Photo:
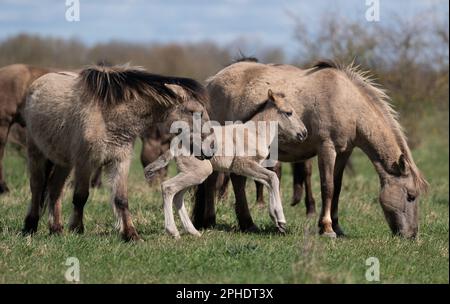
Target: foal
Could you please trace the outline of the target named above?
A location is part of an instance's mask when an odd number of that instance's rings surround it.
[[[279,131],[285,140],[300,141],[306,140],[307,130],[302,122],[282,93],[275,94],[269,89],[268,98],[246,123],[213,127],[216,138],[215,142],[217,149],[213,157],[208,160],[199,160],[191,156],[176,156],[171,149],[166,152],[157,160],[146,167],[144,171],[147,180],[151,179],[155,172],[167,165],[171,159],[175,158],[179,174],[172,178],[162,183],[162,190],[164,203],[165,225],[166,231],[177,239],[180,235],[174,221],[172,206],[173,201],[179,213],[184,229],[189,233],[200,237],[200,234],[193,225],[184,206],[183,196],[188,187],[200,184],[214,171],[229,172],[253,178],[268,187],[270,195],[269,208],[270,216],[280,231],[285,232],[286,221],[284,215],[279,190],[279,181],[276,173],[262,166],[262,162],[268,158],[270,152],[269,147],[274,142],[275,134],[267,131],[270,122],[277,122]],[[239,154],[236,150],[241,148],[240,143],[256,152],[252,155]],[[263,135],[258,127],[252,128],[256,122],[264,122],[266,131]],[[230,146],[234,147],[231,155],[227,153]]]
[[[23,230],[24,234],[36,232],[39,219],[47,204],[49,205],[49,233],[61,233],[63,228],[61,218],[61,200],[64,184],[70,172],[74,168],[75,182],[73,201],[74,209],[70,220],[69,229],[80,233],[84,232],[83,217],[83,209],[89,194],[89,182],[93,171],[103,165],[112,179],[112,200],[114,212],[117,216],[121,234],[124,240],[139,240],[140,238],[135,228],[128,208],[127,181],[134,139],[157,123],[162,122],[168,127],[173,121],[180,120],[192,123],[192,112],[202,112],[204,118],[209,119],[202,105],[207,99],[207,94],[202,85],[191,79],[155,75],[138,68],[116,66],[112,67],[101,67],[95,66],[84,69],[78,74],[64,72],[47,74],[34,81],[30,88],[23,113],[27,129],[30,181],[32,199]]]

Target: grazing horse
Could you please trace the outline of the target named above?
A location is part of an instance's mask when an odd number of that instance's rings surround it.
[[[32,199],[23,229],[24,233],[34,233],[37,229],[39,218],[48,204],[49,208],[49,233],[61,233],[63,227],[61,219],[61,197],[65,182],[70,172],[74,168],[74,180],[73,210],[68,229],[80,233],[84,232],[83,217],[83,210],[89,194],[89,182],[93,171],[103,165],[109,174],[112,185],[112,205],[118,220],[121,235],[124,240],[140,240],[128,208],[127,180],[132,152],[132,147],[136,138],[157,123],[164,123],[167,129],[172,122],[180,120],[192,124],[192,112],[204,112],[203,104],[207,99],[207,93],[203,86],[192,79],[162,76],[148,73],[143,69],[119,66],[109,67],[93,67],[85,68],[78,74],[69,72],[49,73],[36,80],[30,87],[22,115],[27,126],[28,158]],[[203,116],[208,119],[207,112]]]
[[[162,183],[161,187],[163,195],[165,219],[165,228],[168,233],[177,238],[180,236],[173,218],[172,202],[175,201],[184,229],[191,234],[201,236],[191,222],[184,206],[183,196],[187,188],[202,183],[213,171],[220,172],[229,172],[253,178],[266,186],[270,192],[269,209],[269,214],[280,232],[285,232],[286,221],[283,211],[279,190],[279,181],[276,174],[261,165],[264,160],[269,156],[270,146],[275,144],[274,139],[278,135],[292,142],[303,142],[307,136],[306,128],[283,93],[274,93],[269,89],[267,99],[245,123],[222,126],[213,126],[217,147],[215,154],[209,161],[200,161],[191,156],[174,156],[173,151],[169,150],[156,161],[146,167],[144,171],[146,178],[151,178],[154,172],[166,166],[172,158],[175,158],[179,171],[178,175]],[[269,133],[268,125],[272,122],[277,122],[279,134]],[[260,122],[265,127],[265,131],[260,130]],[[246,147],[247,151],[239,150]]]
[[[283,91],[293,102],[293,106],[307,127],[309,135],[305,142],[296,144],[279,144],[279,160],[293,162],[303,161],[317,155],[321,183],[322,205],[319,221],[320,233],[330,237],[342,236],[344,233],[339,224],[338,213],[338,205],[344,167],[354,148],[358,147],[366,154],[373,164],[379,176],[381,189],[379,200],[388,224],[392,232],[406,237],[414,237],[418,230],[418,209],[419,195],[425,191],[428,184],[414,162],[405,136],[393,110],[390,105],[388,96],[363,72],[353,65],[343,66],[330,62],[320,62],[311,68],[304,70],[290,65],[264,64],[253,62],[238,62],[223,69],[209,79],[207,87],[210,93],[210,103],[208,107],[209,117],[222,123],[227,120],[238,120],[254,110],[259,104],[268,87]],[[201,210],[199,214],[194,214],[194,226],[199,227],[208,227],[215,224],[214,195],[214,174],[204,182],[204,189],[198,193],[194,210]],[[248,209],[245,193],[245,178],[231,175],[236,197],[236,208],[241,230],[251,229],[255,227]]]

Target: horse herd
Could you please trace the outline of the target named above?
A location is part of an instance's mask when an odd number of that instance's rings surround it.
[[[224,68],[206,81],[206,87],[193,79],[152,74],[140,68],[124,66],[91,66],[78,71],[59,71],[16,64],[0,69],[0,193],[8,191],[1,168],[5,145],[11,125],[18,124],[25,130],[32,199],[24,223],[23,234],[31,234],[37,231],[39,219],[48,207],[50,233],[61,233],[63,229],[61,214],[62,192],[71,171],[74,179],[73,208],[69,223],[69,230],[80,233],[84,231],[83,212],[93,178],[97,180],[102,168],[109,175],[111,184],[111,200],[122,238],[127,241],[141,239],[134,226],[128,206],[127,179],[135,140],[140,136],[143,140],[142,161],[145,167],[145,177],[150,181],[165,168],[171,159],[175,159],[179,174],[161,183],[164,204],[165,230],[177,239],[180,235],[174,222],[172,204],[177,208],[185,232],[200,236],[197,229],[214,227],[216,191],[223,192],[224,176],[231,180],[236,199],[235,208],[240,229],[246,231],[257,230],[249,211],[245,190],[246,178],[250,177],[267,187],[269,192],[269,213],[279,232],[285,232],[286,224],[280,196],[278,174],[262,165],[269,155],[274,136],[248,129],[250,123],[277,123],[278,161],[295,163],[294,178],[296,190],[293,203],[297,203],[304,182],[306,190],[307,214],[315,213],[310,184],[311,158],[317,155],[321,184],[322,206],[318,223],[320,234],[329,237],[343,236],[344,232],[339,224],[338,207],[344,168],[354,148],[358,147],[368,156],[379,176],[381,191],[378,199],[392,233],[409,238],[415,237],[418,231],[418,196],[427,189],[428,184],[415,164],[395,111],[390,106],[388,96],[363,72],[353,65],[343,66],[330,61],[319,62],[309,69],[301,69],[292,65],[268,64],[242,59]],[[169,132],[174,122],[182,122],[195,130],[195,117],[200,117],[201,125],[218,122],[200,134],[200,141],[191,140],[189,149],[201,152],[194,155],[175,155],[168,144],[177,134]],[[228,146],[242,142],[255,148],[256,154],[252,156],[221,153]],[[192,223],[184,205],[183,197],[186,189],[197,186]],[[227,125],[229,121],[242,123]],[[190,140],[197,135],[190,132]],[[225,133],[234,135],[225,138]]]

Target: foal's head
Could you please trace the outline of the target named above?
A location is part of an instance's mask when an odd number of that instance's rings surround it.
[[[267,120],[279,122],[278,123],[279,136],[284,139],[288,141],[299,141],[303,142],[307,138],[308,131],[291,104],[287,99],[284,93],[274,93],[270,88],[268,91],[268,98],[265,109]]]
[[[170,129],[173,123],[178,122],[183,122],[189,126],[190,132],[190,152],[200,151],[200,154],[195,156],[200,159],[207,159],[212,157],[214,153],[213,149],[215,142],[215,138],[213,130],[206,130],[202,133],[202,126],[209,121],[209,116],[202,103],[187,92],[185,88],[175,84],[165,84],[165,86],[171,90],[179,99],[179,104],[174,106],[168,111],[167,116],[163,124],[165,132],[170,132]]]

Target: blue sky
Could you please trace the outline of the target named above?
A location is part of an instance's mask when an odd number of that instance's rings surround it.
[[[334,19],[336,16],[370,24],[365,21],[366,0],[302,0],[225,0],[221,1],[193,0],[152,0],[148,1],[138,0],[80,0],[80,22],[67,22],[65,18],[66,0],[0,0],[0,40],[23,32],[63,38],[77,38],[88,44],[118,40],[133,42],[194,42],[208,40],[224,45],[240,39],[245,39],[256,44],[281,47],[288,53],[294,49],[291,42],[295,21],[288,15],[293,15],[317,29],[318,23],[324,15]],[[380,0],[380,22],[389,22],[389,17],[393,15],[412,16],[434,8],[438,18],[448,20],[448,0]]]

